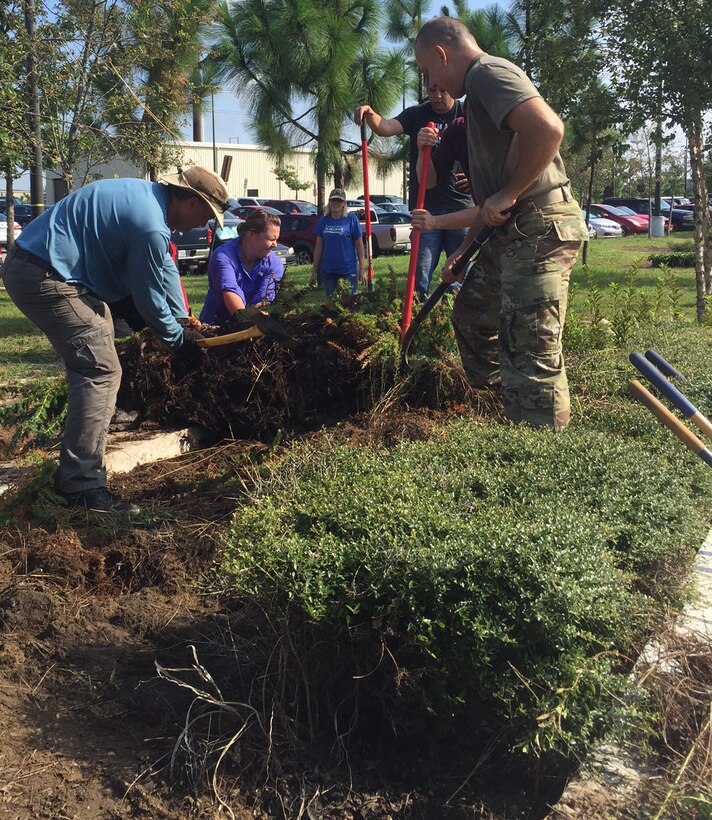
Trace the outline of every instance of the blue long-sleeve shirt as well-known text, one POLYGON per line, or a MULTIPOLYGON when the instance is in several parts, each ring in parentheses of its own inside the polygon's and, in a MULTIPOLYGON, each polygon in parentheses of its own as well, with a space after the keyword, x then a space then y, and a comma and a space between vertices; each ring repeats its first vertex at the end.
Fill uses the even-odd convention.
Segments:
POLYGON ((169 189, 164 185, 137 179, 113 179, 94 182, 70 194, 26 226, 18 240, 19 247, 46 260, 65 281, 84 285, 104 301, 113 302, 131 295, 138 310, 158 338, 172 346, 180 346, 184 330, 176 320, 170 304, 176 303, 179 289, 178 272, 168 253, 170 231, 166 223, 170 197, 169 189))

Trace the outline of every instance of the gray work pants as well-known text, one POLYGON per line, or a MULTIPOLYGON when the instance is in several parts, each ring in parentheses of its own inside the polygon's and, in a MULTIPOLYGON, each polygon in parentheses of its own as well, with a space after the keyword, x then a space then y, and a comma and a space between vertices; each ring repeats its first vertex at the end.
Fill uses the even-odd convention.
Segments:
POLYGON ((56 484, 60 491, 68 493, 106 486, 105 451, 108 432, 121 379, 121 369, 113 339, 113 323, 108 306, 85 287, 63 282, 48 264, 37 264, 37 259, 29 260, 26 253, 16 245, 9 252, 2 270, 2 277, 9 296, 23 314, 42 330, 65 363, 68 383, 68 407, 61 448, 56 484))

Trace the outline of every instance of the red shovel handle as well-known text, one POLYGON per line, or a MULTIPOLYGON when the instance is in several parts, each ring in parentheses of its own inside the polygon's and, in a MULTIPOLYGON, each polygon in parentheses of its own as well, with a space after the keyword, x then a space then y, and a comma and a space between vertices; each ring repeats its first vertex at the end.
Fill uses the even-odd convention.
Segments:
POLYGON ((366 248, 368 271, 367 269, 368 283, 368 291, 373 293, 374 287, 374 277, 372 259, 372 237, 370 202, 369 183, 368 160, 368 143, 367 139, 365 118, 362 118, 361 125, 362 156, 362 160, 364 183, 364 197, 366 232, 366 248))
MULTIPOLYGON (((420 236, 420 229, 414 228, 412 232, 411 249, 401 325, 401 337, 402 339, 411 323, 413 298, 420 236)), ((421 210, 424 206, 424 201, 427 188, 427 178, 432 146, 428 145, 423 148, 422 155, 422 169, 416 208, 421 210)), ((434 122, 429 122, 427 127, 435 129, 434 122)))

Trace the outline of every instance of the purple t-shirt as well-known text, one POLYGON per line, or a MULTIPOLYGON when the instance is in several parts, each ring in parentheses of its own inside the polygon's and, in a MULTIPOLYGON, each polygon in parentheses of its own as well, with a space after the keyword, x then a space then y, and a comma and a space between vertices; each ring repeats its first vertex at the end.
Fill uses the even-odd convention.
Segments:
MULTIPOLYGON (((431 160, 439 180, 452 170, 456 163, 459 163, 462 171, 466 176, 472 188, 469 166, 466 126, 466 122, 464 117, 457 117, 443 133, 431 156, 431 160)), ((460 170, 455 167, 455 171, 460 170)))
POLYGON ((253 305, 263 301, 274 302, 278 289, 278 285, 284 274, 284 266, 278 256, 271 251, 266 258, 257 260, 250 271, 247 271, 240 256, 240 238, 225 243, 212 253, 208 269, 208 291, 204 305, 200 315, 200 321, 209 324, 222 324, 232 318, 223 302, 223 292, 227 291, 237 294, 244 302, 246 306, 253 305))

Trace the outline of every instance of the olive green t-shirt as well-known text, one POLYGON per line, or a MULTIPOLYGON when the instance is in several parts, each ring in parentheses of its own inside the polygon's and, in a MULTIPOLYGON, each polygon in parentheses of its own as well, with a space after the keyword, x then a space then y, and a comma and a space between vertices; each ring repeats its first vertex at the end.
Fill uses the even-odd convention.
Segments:
MULTIPOLYGON (((521 143, 519 135, 505 126, 504 121, 509 113, 520 104, 540 95, 531 81, 522 70, 509 61, 483 53, 472 61, 465 78, 468 154, 475 202, 480 205, 490 196, 501 190, 507 184, 521 151, 526 151, 526 145, 521 143)), ((518 199, 544 193, 569 182, 559 153, 529 188, 518 199)))

